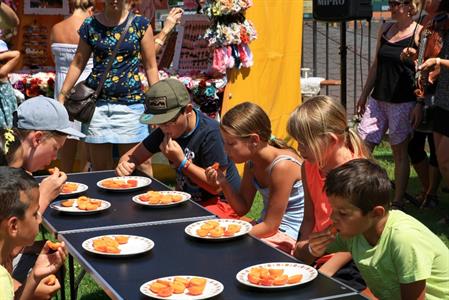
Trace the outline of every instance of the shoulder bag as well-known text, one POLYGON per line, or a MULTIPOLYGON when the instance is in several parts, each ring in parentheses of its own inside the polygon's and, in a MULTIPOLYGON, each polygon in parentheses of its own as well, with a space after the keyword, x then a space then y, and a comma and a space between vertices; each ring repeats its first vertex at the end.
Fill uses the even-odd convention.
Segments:
POLYGON ((104 83, 111 68, 115 57, 116 57, 119 47, 123 40, 134 18, 134 14, 130 12, 126 25, 116 45, 113 53, 109 60, 106 68, 96 90, 93 89, 86 85, 85 80, 78 83, 71 89, 70 93, 65 102, 64 105, 68 113, 71 120, 77 120, 84 123, 88 123, 92 119, 96 105, 96 101, 103 87, 104 83))

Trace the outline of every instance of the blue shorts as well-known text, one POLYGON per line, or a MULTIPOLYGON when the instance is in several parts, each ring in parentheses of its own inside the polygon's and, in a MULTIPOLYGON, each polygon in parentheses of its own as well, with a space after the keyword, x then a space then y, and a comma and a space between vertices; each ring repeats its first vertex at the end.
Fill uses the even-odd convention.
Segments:
POLYGON ((120 103, 113 103, 99 100, 96 104, 96 108, 94 114, 90 123, 82 123, 82 132, 86 135, 85 142, 95 144, 109 143, 116 144, 121 144, 138 143, 149 135, 148 126, 139 122, 139 118, 144 111, 144 104, 132 104, 128 105, 120 103))

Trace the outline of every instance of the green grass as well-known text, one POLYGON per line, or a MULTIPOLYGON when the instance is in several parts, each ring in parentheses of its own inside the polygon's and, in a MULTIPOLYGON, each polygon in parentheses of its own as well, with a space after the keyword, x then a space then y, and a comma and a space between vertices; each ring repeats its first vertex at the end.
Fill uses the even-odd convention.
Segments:
MULTIPOLYGON (((449 226, 447 225, 437 223, 444 215, 449 213, 449 194, 445 193, 439 192, 440 206, 436 209, 425 209, 421 210, 410 204, 406 204, 405 211, 419 220, 440 237, 449 249, 449 226)), ((96 300, 109 299, 108 297, 96 283, 89 274, 86 274, 80 285, 78 293, 78 299, 87 300, 96 300)), ((391 179, 394 179, 394 165, 390 147, 385 142, 375 149, 374 154, 375 159, 386 169, 391 179)), ((407 192, 414 196, 421 191, 421 186, 416 174, 412 168, 410 176, 407 192)), ((262 208, 262 199, 258 193, 255 200, 251 211, 246 215, 253 219, 257 219, 260 215, 262 208)), ((69 295, 69 288, 68 277, 66 280, 66 295, 69 295)), ((76 263, 75 264, 76 273, 80 271, 80 266, 76 263)))

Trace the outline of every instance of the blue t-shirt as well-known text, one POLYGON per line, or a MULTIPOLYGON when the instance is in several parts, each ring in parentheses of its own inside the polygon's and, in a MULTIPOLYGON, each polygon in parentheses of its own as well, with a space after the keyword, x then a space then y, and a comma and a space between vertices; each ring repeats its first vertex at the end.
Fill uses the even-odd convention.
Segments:
MULTIPOLYGON (((225 153, 222 139, 219 130, 219 123, 204 115, 200 112, 195 110, 197 118, 197 123, 194 130, 188 134, 180 137, 174 140, 182 147, 187 158, 192 160, 193 164, 205 169, 210 166, 215 162, 219 163, 222 168, 226 167, 226 176, 228 181, 234 190, 239 190, 240 182, 240 177, 234 164, 225 153)), ((195 201, 207 200, 214 197, 216 197, 189 180, 189 178, 183 174, 177 174, 176 180, 177 184, 177 189, 190 193, 195 201)), ((160 152, 159 146, 163 140, 164 135, 160 128, 157 128, 142 142, 146 149, 153 154, 160 152)))
MULTIPOLYGON (((141 41, 149 25, 149 20, 142 16, 136 15, 132 22, 115 58, 107 77, 99 99, 114 102, 134 103, 143 101, 143 94, 142 87, 139 75, 139 66, 141 58, 141 41)), ((86 80, 87 85, 92 88, 96 89, 112 54, 124 28, 128 20, 117 26, 113 27, 104 26, 93 16, 86 19, 80 27, 79 32, 80 38, 84 40, 92 49, 94 66, 90 75, 86 80)))

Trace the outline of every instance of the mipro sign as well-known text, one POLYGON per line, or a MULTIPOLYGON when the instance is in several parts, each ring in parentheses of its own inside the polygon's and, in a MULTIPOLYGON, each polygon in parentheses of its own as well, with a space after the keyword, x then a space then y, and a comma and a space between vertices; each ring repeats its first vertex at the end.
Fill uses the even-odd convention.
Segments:
POLYGON ((322 21, 344 21, 360 19, 371 19, 372 15, 372 7, 371 0, 313 0, 313 15, 314 19, 322 21))

